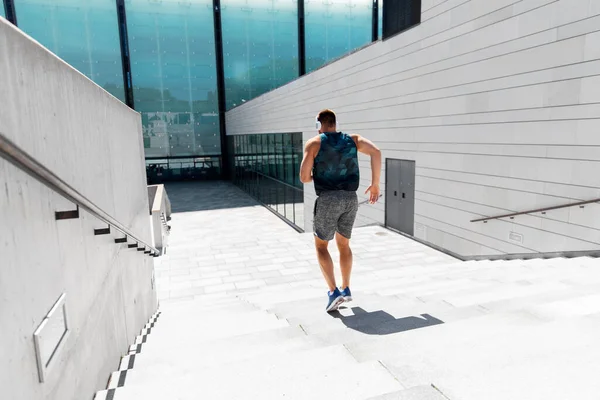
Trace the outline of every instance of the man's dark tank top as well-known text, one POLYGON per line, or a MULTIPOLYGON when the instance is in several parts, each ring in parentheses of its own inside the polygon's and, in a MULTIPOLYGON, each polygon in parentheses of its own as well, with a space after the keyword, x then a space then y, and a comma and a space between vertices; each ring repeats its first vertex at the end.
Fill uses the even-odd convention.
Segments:
POLYGON ((325 191, 356 191, 359 186, 360 177, 356 144, 350 135, 340 132, 329 132, 320 134, 321 142, 320 149, 315 159, 313 170, 313 178, 316 194, 319 195, 325 191))

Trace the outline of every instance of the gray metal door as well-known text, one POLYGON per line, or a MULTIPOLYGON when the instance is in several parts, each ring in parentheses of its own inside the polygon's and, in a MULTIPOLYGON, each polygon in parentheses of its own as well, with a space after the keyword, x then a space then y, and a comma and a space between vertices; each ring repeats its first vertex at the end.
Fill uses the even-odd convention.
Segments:
POLYGON ((386 159, 386 197, 385 216, 386 226, 412 236, 414 233, 414 195, 415 173, 415 161, 392 159, 386 159))

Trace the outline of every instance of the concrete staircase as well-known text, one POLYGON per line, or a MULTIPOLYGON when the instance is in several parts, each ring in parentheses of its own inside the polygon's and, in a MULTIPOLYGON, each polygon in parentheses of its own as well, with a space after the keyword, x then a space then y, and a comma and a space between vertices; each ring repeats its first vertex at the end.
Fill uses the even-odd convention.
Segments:
POLYGON ((206 295, 191 301, 169 302, 161 306, 161 314, 133 362, 125 357, 121 372, 114 373, 108 389, 98 393, 95 400, 297 399, 476 400, 597 399, 600 392, 600 340, 600 260, 584 258, 566 259, 462 262, 432 259, 427 263, 417 259, 414 265, 402 266, 387 263, 368 274, 357 273, 352 284, 355 300, 331 315, 324 312, 325 302, 323 283, 317 278, 242 290, 234 294, 206 295))

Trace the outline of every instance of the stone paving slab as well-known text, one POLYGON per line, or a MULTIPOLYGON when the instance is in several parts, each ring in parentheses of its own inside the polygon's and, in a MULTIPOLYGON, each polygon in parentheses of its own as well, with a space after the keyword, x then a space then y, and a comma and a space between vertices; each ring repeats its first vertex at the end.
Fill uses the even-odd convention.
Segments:
MULTIPOLYGON (((157 399, 174 398, 185 400, 204 398, 213 400, 226 399, 271 399, 280 398, 304 400, 314 398, 316 393, 325 398, 338 397, 348 399, 362 399, 373 394, 383 394, 403 388, 379 362, 370 362, 358 364, 342 345, 337 345, 301 352, 292 357, 283 357, 276 355, 264 356, 259 364, 262 368, 255 368, 256 360, 236 363, 225 369, 215 368, 207 368, 200 370, 183 370, 178 377, 170 381, 171 385, 167 386, 149 387, 144 377, 138 378, 134 372, 123 393, 131 399, 157 399)), ((153 372, 158 379, 171 371, 169 366, 157 365, 153 372)))
POLYGON ((449 400, 438 390, 429 384, 424 386, 418 386, 408 389, 371 398, 367 400, 449 400))
MULTIPOLYGON (((173 203, 171 243, 166 256, 156 259, 157 283, 161 301, 190 297, 197 298, 204 294, 225 293, 234 295, 238 291, 280 283, 322 279, 313 245, 313 237, 311 233, 299 234, 265 208, 229 184, 220 182, 199 185, 187 184, 168 185, 167 190, 173 203)), ((383 270, 391 264, 414 266, 417 259, 426 265, 457 260, 379 227, 356 228, 352 242, 355 258, 355 274, 359 277, 361 266, 376 271, 381 264, 383 270)), ((333 242, 330 250, 335 261, 340 256, 333 242)), ((321 287, 324 293, 327 289, 323 282, 321 287)), ((341 279, 339 270, 335 273, 341 279)))
MULTIPOLYGON (((355 300, 336 313, 324 314, 326 288, 316 261, 312 234, 299 234, 267 210, 228 183, 170 185, 166 188, 174 205, 169 254, 156 260, 156 277, 163 315, 147 345, 146 364, 132 375, 131 384, 116 400, 179 398, 243 399, 296 398, 300 399, 336 397, 379 400, 504 400, 508 399, 547 400, 595 400, 600 389, 594 374, 599 369, 600 349, 596 337, 600 327, 600 276, 597 259, 565 259, 462 262, 378 226, 356 228, 352 242, 355 259, 352 286, 355 300)), ((339 255, 332 243, 332 255, 336 261, 339 255)))

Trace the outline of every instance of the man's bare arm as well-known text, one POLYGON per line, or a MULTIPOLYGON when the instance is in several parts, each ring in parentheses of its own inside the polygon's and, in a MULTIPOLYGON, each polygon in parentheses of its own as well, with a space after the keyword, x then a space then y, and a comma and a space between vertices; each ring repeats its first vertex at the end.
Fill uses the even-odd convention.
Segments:
POLYGON ((310 183, 312 180, 312 171, 314 164, 314 160, 320 146, 320 143, 313 139, 311 139, 305 144, 304 154, 300 169, 300 179, 302 183, 310 183))
POLYGON ((380 187, 379 189, 382 162, 380 149, 369 140, 359 135, 356 134, 352 136, 357 146, 358 151, 370 156, 371 160, 371 165, 372 177, 371 184, 367 189, 365 193, 370 192, 369 202, 372 204, 376 202, 380 196, 380 187))

